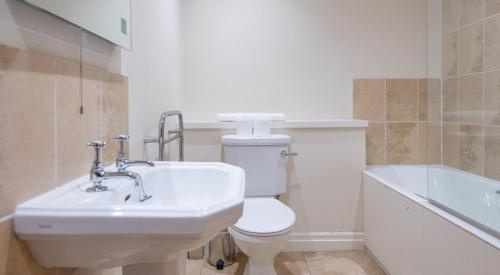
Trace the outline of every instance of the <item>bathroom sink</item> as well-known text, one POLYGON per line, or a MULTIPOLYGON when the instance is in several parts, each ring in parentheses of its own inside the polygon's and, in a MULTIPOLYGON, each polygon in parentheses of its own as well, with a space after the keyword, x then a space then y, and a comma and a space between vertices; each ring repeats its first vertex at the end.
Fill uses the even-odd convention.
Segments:
POLYGON ((139 202, 137 189, 132 181, 125 179, 114 179, 103 182, 110 190, 103 192, 90 193, 85 191, 91 184, 86 176, 17 206, 14 216, 15 231, 20 238, 26 241, 35 260, 44 267, 104 268, 149 263, 162 263, 184 257, 185 251, 202 245, 211 239, 221 230, 236 222, 242 213, 245 179, 244 172, 241 168, 221 163, 159 162, 155 162, 155 167, 135 167, 128 170, 141 174, 146 192, 153 197, 143 202, 139 202))

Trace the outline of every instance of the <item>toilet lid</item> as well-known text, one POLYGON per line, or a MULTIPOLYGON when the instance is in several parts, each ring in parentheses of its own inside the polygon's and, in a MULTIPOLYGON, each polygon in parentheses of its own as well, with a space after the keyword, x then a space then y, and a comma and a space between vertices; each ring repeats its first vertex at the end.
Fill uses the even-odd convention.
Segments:
POLYGON ((291 230, 295 222, 295 214, 290 208, 276 199, 272 198, 247 198, 244 202, 244 207, 242 216, 232 228, 237 231, 251 235, 274 235, 287 232, 291 230))

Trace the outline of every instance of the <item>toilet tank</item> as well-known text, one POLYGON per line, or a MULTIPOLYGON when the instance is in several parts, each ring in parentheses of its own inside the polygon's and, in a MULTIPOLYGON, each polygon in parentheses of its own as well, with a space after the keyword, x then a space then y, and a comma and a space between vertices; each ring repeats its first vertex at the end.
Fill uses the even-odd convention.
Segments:
POLYGON ((221 138, 224 154, 224 161, 229 164, 244 168, 246 177, 245 192, 245 196, 275 196, 286 192, 288 163, 288 157, 286 156, 290 142, 290 137, 286 135, 272 135, 269 137, 242 137, 234 135, 226 135, 221 138))

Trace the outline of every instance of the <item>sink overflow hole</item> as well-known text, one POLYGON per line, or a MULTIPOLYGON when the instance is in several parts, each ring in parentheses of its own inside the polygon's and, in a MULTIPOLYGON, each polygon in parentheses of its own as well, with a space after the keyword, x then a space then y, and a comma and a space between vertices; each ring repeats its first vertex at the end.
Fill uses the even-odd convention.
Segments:
POLYGON ((132 194, 128 194, 125 198, 124 201, 126 202, 130 199, 131 195, 132 194))

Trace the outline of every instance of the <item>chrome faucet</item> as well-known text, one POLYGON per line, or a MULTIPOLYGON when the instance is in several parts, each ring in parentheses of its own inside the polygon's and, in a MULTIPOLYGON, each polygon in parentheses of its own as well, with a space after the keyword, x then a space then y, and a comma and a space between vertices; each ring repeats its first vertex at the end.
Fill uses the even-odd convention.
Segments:
POLYGON ((179 161, 184 161, 184 134, 183 117, 181 111, 167 111, 162 113, 159 122, 158 133, 158 137, 144 137, 144 143, 159 143, 158 151, 159 149, 159 160, 162 161, 164 160, 164 148, 166 144, 179 138, 179 161), (177 116, 178 120, 179 128, 175 130, 171 130, 165 131, 166 118, 170 116, 177 116))
POLYGON ((102 141, 94 141, 89 143, 88 142, 88 147, 95 149, 96 155, 90 171, 90 180, 93 184, 93 186, 86 189, 86 192, 103 192, 108 190, 107 186, 103 186, 102 182, 109 179, 120 178, 126 178, 131 180, 135 182, 135 185, 138 189, 138 196, 140 203, 152 197, 151 195, 147 195, 144 189, 141 176, 137 173, 128 171, 123 171, 111 172, 105 171, 102 165, 101 159, 102 154, 102 150, 106 145, 106 143, 102 141))
POLYGON ((113 138, 114 140, 119 142, 120 146, 120 149, 118 155, 116 159, 116 167, 119 173, 127 170, 125 169, 131 166, 145 165, 147 166, 154 167, 154 163, 152 161, 132 160, 128 160, 124 151, 124 142, 128 140, 131 137, 127 135, 118 135, 113 138))

